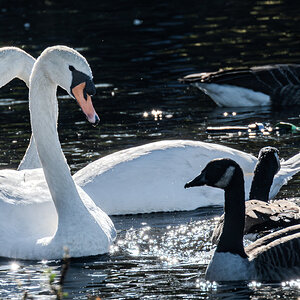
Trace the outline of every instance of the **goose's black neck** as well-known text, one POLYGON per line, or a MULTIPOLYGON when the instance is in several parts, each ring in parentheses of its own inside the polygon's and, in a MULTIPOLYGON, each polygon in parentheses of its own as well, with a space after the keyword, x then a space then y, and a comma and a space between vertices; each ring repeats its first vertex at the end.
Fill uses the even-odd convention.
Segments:
POLYGON ((224 225, 223 229, 216 251, 219 252, 229 252, 240 255, 241 257, 246 258, 247 256, 244 250, 243 241, 243 234, 245 222, 245 200, 244 179, 242 171, 238 166, 235 171, 230 183, 225 189, 225 204, 224 225))
POLYGON ((259 161, 256 166, 254 171, 254 175, 251 186, 249 197, 249 199, 254 199, 263 201, 268 202, 270 189, 273 182, 274 177, 278 169, 278 167, 276 163, 271 164, 266 162, 263 159, 260 163, 259 161))

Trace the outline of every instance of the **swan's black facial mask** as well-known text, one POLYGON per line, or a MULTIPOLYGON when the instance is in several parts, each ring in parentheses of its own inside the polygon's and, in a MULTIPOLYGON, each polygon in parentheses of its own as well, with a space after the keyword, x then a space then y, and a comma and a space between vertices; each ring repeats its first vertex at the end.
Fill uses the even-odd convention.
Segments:
POLYGON ((70 88, 72 96, 75 98, 73 94, 72 89, 78 85, 84 82, 86 83, 83 93, 85 100, 87 100, 87 94, 91 96, 95 95, 96 93, 96 89, 94 84, 92 80, 89 76, 82 72, 76 70, 73 66, 69 66, 69 68, 72 73, 72 83, 70 88))

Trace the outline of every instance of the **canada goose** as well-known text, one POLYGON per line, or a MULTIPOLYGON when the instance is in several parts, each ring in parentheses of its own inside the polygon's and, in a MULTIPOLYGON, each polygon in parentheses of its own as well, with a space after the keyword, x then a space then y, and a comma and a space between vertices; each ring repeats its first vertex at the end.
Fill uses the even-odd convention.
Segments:
POLYGON ((223 107, 261 106, 271 105, 276 106, 292 106, 300 104, 300 64, 279 64, 277 65, 268 65, 248 68, 244 68, 228 70, 220 70, 216 72, 200 73, 190 74, 178 80, 186 83, 190 83, 197 87, 211 98, 218 106, 223 107))
MULTIPOLYGON (((275 174, 280 170, 280 163, 278 155, 279 151, 273 147, 265 147, 260 150, 257 163, 254 171, 254 175, 251 186, 249 199, 246 203, 244 235, 251 233, 254 233, 275 228, 285 227, 293 225, 300 224, 300 207, 291 201, 285 200, 269 200, 269 193, 275 174)), ((216 244, 221 234, 224 221, 224 214, 223 214, 216 225, 212 237, 212 242, 216 244)))
POLYGON ((245 220, 245 199, 244 178, 242 170, 236 162, 230 159, 213 159, 195 179, 185 184, 185 188, 207 185, 213 187, 217 187, 225 190, 225 206, 224 225, 221 236, 216 249, 210 262, 207 268, 205 278, 211 281, 226 281, 247 280, 270 281, 279 281, 295 279, 300 277, 300 225, 296 225, 283 229, 284 233, 280 230, 257 241, 244 249, 243 242, 243 235, 245 220))

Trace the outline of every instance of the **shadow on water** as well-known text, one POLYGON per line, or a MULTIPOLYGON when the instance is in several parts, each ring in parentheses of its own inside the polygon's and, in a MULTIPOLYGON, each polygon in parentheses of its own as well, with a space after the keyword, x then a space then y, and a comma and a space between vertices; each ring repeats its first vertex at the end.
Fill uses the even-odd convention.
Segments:
MULTIPOLYGON (((11 0, 0 4, 0 46, 17 45, 37 57, 45 47, 57 44, 66 44, 79 50, 88 60, 92 68, 97 89, 94 105, 101 118, 101 127, 91 128, 74 102, 59 90, 60 100, 59 131, 61 144, 73 173, 98 158, 119 150, 163 139, 191 139, 222 144, 257 155, 260 148, 269 145, 279 148, 281 157, 287 158, 299 152, 299 135, 291 134, 271 135, 209 135, 206 131, 207 126, 246 126, 257 121, 273 125, 281 121, 299 125, 300 109, 295 107, 276 111, 269 107, 241 108, 217 108, 211 100, 196 89, 177 82, 178 78, 193 72, 214 71, 219 69, 275 63, 296 63, 300 61, 299 44, 299 10, 297 1, 226 1, 220 0, 206 1, 152 1, 148 3, 141 1, 73 1, 74 7, 70 8, 69 1, 25 1, 11 0)), ((277 284, 236 283, 220 284, 207 283, 203 277, 213 249, 209 238, 216 221, 214 217, 220 214, 223 209, 210 207, 188 212, 166 213, 112 217, 118 231, 118 237, 108 256, 94 257, 71 261, 63 288, 69 294, 68 298, 85 299, 88 294, 106 299, 269 299, 279 298, 297 299, 299 295, 299 281, 285 285, 277 284)), ((16 168, 29 142, 30 134, 28 103, 28 89, 18 79, 1 89, 0 102, 0 168, 16 168)), ((45 299, 50 297, 49 273, 59 275, 62 263, 58 261, 45 261, 35 262, 0 259, 0 298, 21 298, 25 290, 31 295, 45 299)), ((299 193, 299 175, 280 191, 279 197, 297 197, 299 193)))

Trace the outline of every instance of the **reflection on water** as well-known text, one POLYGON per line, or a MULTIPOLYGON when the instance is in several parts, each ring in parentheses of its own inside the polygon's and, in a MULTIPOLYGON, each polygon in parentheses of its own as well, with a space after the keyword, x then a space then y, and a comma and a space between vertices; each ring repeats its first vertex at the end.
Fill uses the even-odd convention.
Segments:
MULTIPOLYGON (((0 46, 14 45, 21 46, 36 58, 45 47, 56 44, 66 44, 75 48, 87 58, 92 68, 97 89, 94 103, 101 119, 101 127, 90 128, 76 104, 60 90, 59 130, 61 143, 73 173, 93 160, 121 149, 163 139, 188 139, 219 143, 257 155, 261 147, 271 145, 279 148, 281 157, 287 158, 299 151, 299 136, 294 134, 268 135, 257 135, 251 139, 246 135, 211 135, 206 132, 207 126, 246 126, 257 121, 273 125, 281 121, 299 124, 300 109, 296 108, 277 111, 269 107, 257 108, 217 108, 209 98, 196 89, 179 83, 176 79, 189 73, 272 63, 297 63, 300 57, 299 48, 298 3, 294 1, 187 1, 114 1, 75 1, 76 7, 69 9, 67 1, 36 1, 25 3, 15 0, 0 5, 0 46)), ((118 238, 109 256, 72 261, 67 276, 64 287, 70 298, 85 298, 87 294, 100 296, 105 299, 238 299, 260 298, 271 299, 278 297, 293 299, 299 297, 299 281, 275 285, 251 283, 221 284, 207 283, 204 279, 205 268, 211 255, 212 246, 209 237, 215 221, 214 217, 221 213, 222 208, 204 208, 191 212, 113 217, 118 231, 118 238)), ((27 87, 17 79, 0 91, 0 167, 16 168, 29 142, 30 134, 27 87)), ((61 262, 27 262, 2 259, 0 263, 0 298, 21 298, 24 291, 44 299, 50 296, 49 273, 60 274, 61 262)), ((284 187, 278 197, 297 197, 299 193, 299 175, 288 186, 284 187)))
MULTIPOLYGON (((300 280, 282 284, 243 283, 219 284, 206 282, 203 278, 206 266, 211 255, 212 246, 208 238, 215 222, 209 209, 195 211, 190 213, 155 214, 121 217, 115 217, 114 221, 118 229, 118 240, 112 248, 110 257, 106 256, 93 257, 83 260, 77 259, 71 262, 64 285, 64 292, 68 292, 69 298, 79 298, 88 295, 97 295, 104 299, 145 299, 155 297, 162 299, 184 299, 213 297, 225 299, 249 299, 250 296, 268 299, 284 296, 290 299, 296 299, 300 289, 300 280)), ((3 261, 0 271, 1 297, 19 295, 26 290, 30 293, 46 297, 49 293, 49 274, 57 274, 56 282, 59 278, 60 262, 43 262, 39 263, 27 262, 18 262, 18 268, 14 269, 12 267, 15 263, 3 261)), ((221 209, 212 209, 216 213, 221 209)))

